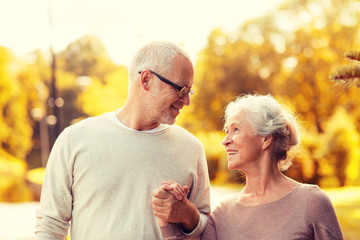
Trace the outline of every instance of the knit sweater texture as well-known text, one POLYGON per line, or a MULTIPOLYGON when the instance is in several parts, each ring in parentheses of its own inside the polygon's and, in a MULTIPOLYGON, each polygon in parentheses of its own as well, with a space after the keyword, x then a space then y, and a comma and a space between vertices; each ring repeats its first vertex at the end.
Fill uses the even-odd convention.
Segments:
POLYGON ((201 239, 212 240, 250 240, 311 240, 343 240, 342 232, 333 207, 327 195, 316 185, 300 184, 287 195, 276 201, 255 206, 245 206, 238 203, 235 197, 222 202, 213 212, 209 218, 206 229, 201 239))
MULTIPOLYGON (((164 126, 158 131, 137 131, 124 128, 117 118, 115 112, 110 112, 97 117, 92 117, 66 128, 60 135, 53 146, 46 169, 45 178, 41 196, 41 206, 36 213, 37 221, 35 234, 38 240, 53 239, 64 239, 70 230, 71 240, 94 240, 145 239, 152 240, 161 239, 161 232, 152 210, 152 191, 160 186, 163 181, 171 179, 182 185, 186 185, 190 187, 188 198, 198 209, 200 213, 200 219, 197 226, 192 233, 184 236, 197 239, 204 230, 210 209, 209 180, 204 148, 198 139, 182 128, 176 125, 164 126)), ((179 224, 172 224, 174 228, 179 228, 179 224)))
MULTIPOLYGON (((237 197, 233 197, 220 203, 211 214, 208 220, 206 228, 200 240, 343 240, 343 235, 333 207, 327 195, 317 185, 299 184, 295 189, 280 199, 269 203, 253 206, 245 206, 238 203, 237 197)), ((161 228, 163 236, 163 240, 182 240, 184 237, 179 230, 171 225, 168 225, 161 228)))

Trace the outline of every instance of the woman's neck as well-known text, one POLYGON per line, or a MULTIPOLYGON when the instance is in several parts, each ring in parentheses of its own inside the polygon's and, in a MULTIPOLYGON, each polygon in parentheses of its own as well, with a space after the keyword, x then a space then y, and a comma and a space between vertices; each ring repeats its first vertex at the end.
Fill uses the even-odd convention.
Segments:
POLYGON ((246 174, 246 184, 239 196, 240 203, 246 205, 257 205, 275 201, 284 196, 295 188, 298 184, 297 182, 289 178, 282 173, 277 166, 272 168, 262 169, 261 168, 257 171, 251 172, 246 174))

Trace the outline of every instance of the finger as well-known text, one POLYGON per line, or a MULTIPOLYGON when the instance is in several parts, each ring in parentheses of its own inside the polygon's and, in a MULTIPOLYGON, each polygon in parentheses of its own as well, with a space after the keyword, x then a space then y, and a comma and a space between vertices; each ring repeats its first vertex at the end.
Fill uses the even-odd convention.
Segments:
POLYGON ((172 191, 168 191, 178 200, 182 200, 183 199, 183 195, 180 193, 174 190, 170 190, 172 191))
POLYGON ((168 206, 168 201, 167 203, 166 199, 159 198, 154 196, 153 198, 152 196, 152 202, 153 206, 166 207, 168 206))
POLYGON ((163 212, 164 210, 163 204, 162 203, 155 200, 154 201, 153 199, 152 204, 153 211, 159 212, 163 212))
POLYGON ((168 207, 164 207, 157 205, 153 203, 152 207, 153 209, 153 214, 157 217, 165 221, 168 221, 169 213, 168 207))
POLYGON ((163 220, 161 221, 166 221, 166 223, 168 219, 167 219, 166 215, 161 213, 155 212, 153 212, 154 214, 157 218, 163 220))
POLYGON ((165 206, 166 204, 167 201, 168 203, 168 199, 164 198, 160 198, 156 196, 153 196, 152 199, 152 203, 157 205, 161 205, 165 206))
POLYGON ((183 194, 177 190, 171 187, 165 186, 163 186, 162 189, 165 190, 171 194, 178 200, 182 200, 184 196, 184 194, 183 194))
POLYGON ((185 193, 184 190, 182 186, 176 183, 170 185, 171 187, 182 195, 186 194, 185 193))
POLYGON ((171 184, 173 185, 164 185, 160 187, 160 188, 169 192, 176 197, 177 200, 182 200, 185 196, 186 198, 186 194, 184 190, 181 185, 175 184, 171 184))
POLYGON ((163 181, 162 184, 165 184, 170 185, 177 182, 173 181, 175 180, 170 179, 170 180, 163 181))
POLYGON ((157 188, 159 189, 155 189, 153 192, 153 196, 157 197, 158 198, 165 199, 171 197, 171 194, 165 190, 160 188, 161 189, 157 188))
POLYGON ((181 197, 181 199, 184 195, 184 190, 181 188, 183 187, 177 184, 173 184, 171 185, 170 186, 168 191, 175 191, 179 197, 180 195, 181 197))
POLYGON ((183 187, 186 195, 188 194, 189 190, 189 186, 185 186, 183 187))
POLYGON ((185 186, 183 187, 185 192, 185 197, 181 200, 184 202, 186 202, 187 198, 187 195, 189 191, 189 187, 187 186, 185 186))
POLYGON ((175 190, 181 193, 184 193, 183 187, 179 184, 173 180, 166 180, 168 181, 164 181, 162 182, 163 186, 166 186, 173 189, 169 189, 167 190, 177 189, 175 190))
POLYGON ((170 191, 174 189, 173 188, 171 185, 162 185, 160 188, 164 190, 170 191))

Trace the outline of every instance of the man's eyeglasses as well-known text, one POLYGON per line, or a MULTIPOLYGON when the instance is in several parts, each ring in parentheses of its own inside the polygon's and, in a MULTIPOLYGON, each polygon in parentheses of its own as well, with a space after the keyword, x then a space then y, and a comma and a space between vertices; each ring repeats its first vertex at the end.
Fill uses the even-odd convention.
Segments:
MULTIPOLYGON (((194 94, 194 90, 189 88, 185 86, 182 87, 176 84, 162 76, 150 70, 149 71, 156 76, 162 81, 167 84, 173 87, 177 90, 178 90, 178 96, 182 98, 189 94, 189 98, 190 97, 194 94)), ((140 74, 143 72, 141 71, 137 72, 140 74)))

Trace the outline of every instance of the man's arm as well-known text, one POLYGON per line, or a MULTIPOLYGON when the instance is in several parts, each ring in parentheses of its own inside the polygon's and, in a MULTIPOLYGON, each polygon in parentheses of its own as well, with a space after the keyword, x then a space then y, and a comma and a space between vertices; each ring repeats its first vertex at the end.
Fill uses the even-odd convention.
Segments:
POLYGON ((66 129, 60 135, 53 146, 46 169, 45 177, 41 195, 41 204, 40 209, 37 209, 36 214, 37 219, 36 224, 36 229, 35 233, 38 240, 57 239, 62 240, 67 236, 69 227, 69 221, 71 220, 72 202, 71 186, 72 182, 72 174, 67 161, 69 161, 70 150, 68 142, 66 129))

